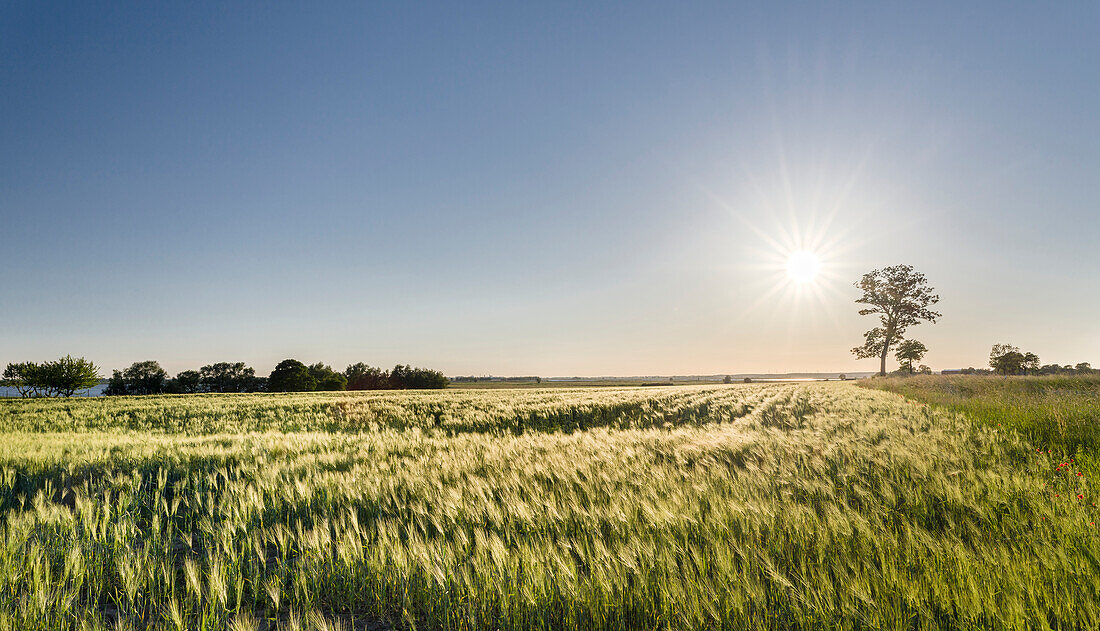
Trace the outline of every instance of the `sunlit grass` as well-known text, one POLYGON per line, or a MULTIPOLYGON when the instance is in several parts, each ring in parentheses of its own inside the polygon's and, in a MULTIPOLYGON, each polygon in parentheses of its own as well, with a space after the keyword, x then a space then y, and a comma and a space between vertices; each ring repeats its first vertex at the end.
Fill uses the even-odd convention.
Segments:
POLYGON ((1094 628, 1100 624, 1100 587, 1094 579, 1100 550, 1089 478, 1056 474, 1056 455, 1039 454, 1018 434, 845 383, 609 390, 204 397, 67 402, 14 402, 0 414, 9 431, 0 442, 0 629, 212 629, 261 627, 320 628, 356 617, 420 629, 1024 628, 1094 628))
POLYGON ((968 376, 920 376, 904 378, 876 379, 860 382, 866 386, 898 393, 915 400, 936 405, 965 415, 970 419, 990 426, 1019 431, 1036 449, 1071 458, 1093 471, 1100 472, 1100 383, 1100 375, 1065 375, 1030 377, 968 376))

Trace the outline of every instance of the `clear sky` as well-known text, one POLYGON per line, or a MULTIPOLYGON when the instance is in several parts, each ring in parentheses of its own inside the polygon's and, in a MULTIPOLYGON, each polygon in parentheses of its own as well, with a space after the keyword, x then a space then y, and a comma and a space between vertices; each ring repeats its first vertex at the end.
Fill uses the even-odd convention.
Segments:
POLYGON ((250 362, 263 375, 285 356, 336 365, 413 363, 455 374, 613 375, 875 370, 878 362, 850 356, 871 321, 856 314, 854 281, 868 270, 904 261, 925 272, 941 296, 942 321, 910 330, 931 348, 925 361, 936 368, 984 365, 993 342, 1011 342, 1051 363, 1100 360, 1100 3, 861 3, 762 3, 755 9, 732 3, 255 3, 5 3, 0 14, 0 363, 82 354, 108 369, 156 358, 171 372, 221 360, 250 362), (806 249, 822 258, 821 274, 811 283, 794 284, 782 269, 789 252, 806 249))

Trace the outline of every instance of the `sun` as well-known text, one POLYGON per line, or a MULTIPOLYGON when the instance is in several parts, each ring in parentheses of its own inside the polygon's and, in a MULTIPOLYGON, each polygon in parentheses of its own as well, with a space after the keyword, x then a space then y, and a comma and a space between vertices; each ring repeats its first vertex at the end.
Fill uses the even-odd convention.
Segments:
POLYGON ((786 266, 787 276, 796 283, 809 283, 814 281, 820 271, 821 265, 819 258, 815 253, 807 250, 799 250, 791 254, 788 258, 786 266))

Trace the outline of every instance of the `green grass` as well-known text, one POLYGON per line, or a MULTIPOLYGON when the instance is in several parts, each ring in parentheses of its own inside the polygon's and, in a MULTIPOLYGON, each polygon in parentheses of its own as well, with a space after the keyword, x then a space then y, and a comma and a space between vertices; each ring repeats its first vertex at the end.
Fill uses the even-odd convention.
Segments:
POLYGON ((976 422, 1017 431, 1037 449, 1062 455, 1092 472, 1100 472, 1100 375, 1024 377, 968 376, 923 376, 864 380, 861 385, 901 394, 911 399, 935 405, 959 413, 976 422))
POLYGON ((532 390, 407 393, 203 396, 73 401, 17 401, 0 404, 0 629, 132 629, 317 628, 365 620, 418 629, 786 629, 1095 628, 1100 625, 1100 541, 1089 477, 1055 475, 1058 458, 1037 452, 1021 434, 884 393, 836 383, 589 390, 532 390))

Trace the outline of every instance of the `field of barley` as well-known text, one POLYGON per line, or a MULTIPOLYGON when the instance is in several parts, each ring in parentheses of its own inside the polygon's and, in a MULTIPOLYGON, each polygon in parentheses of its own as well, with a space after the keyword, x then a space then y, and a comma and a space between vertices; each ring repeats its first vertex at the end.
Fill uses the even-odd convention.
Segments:
POLYGON ((1062 445, 1047 447, 1019 428, 975 421, 961 412, 843 383, 644 388, 483 390, 268 395, 202 395, 76 400, 0 400, 0 629, 791 629, 1100 628, 1100 538, 1092 482, 1062 445))

